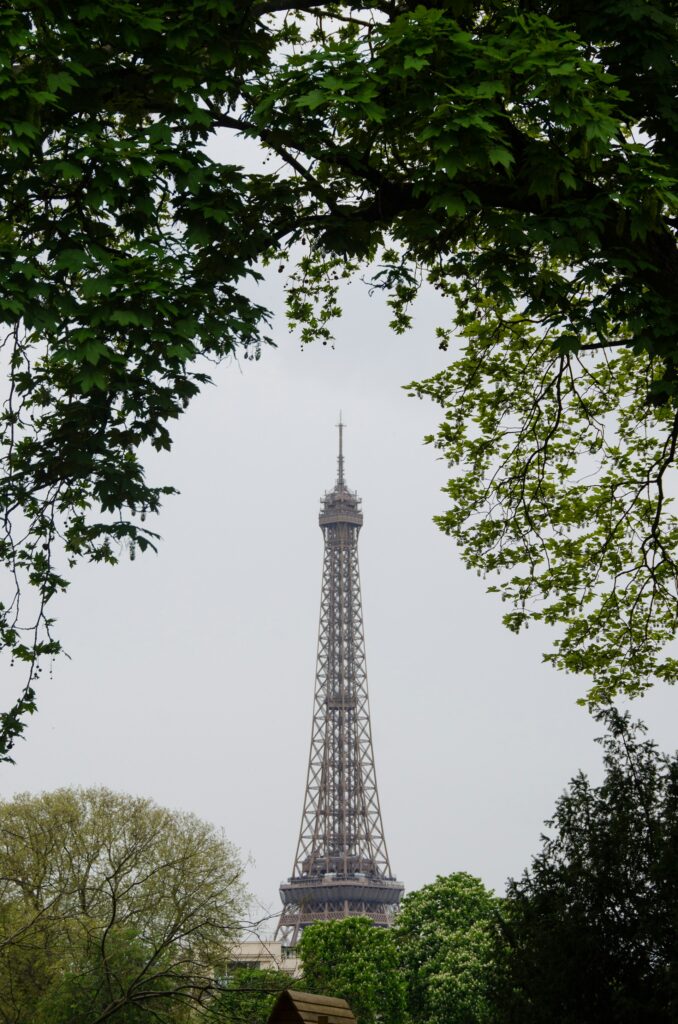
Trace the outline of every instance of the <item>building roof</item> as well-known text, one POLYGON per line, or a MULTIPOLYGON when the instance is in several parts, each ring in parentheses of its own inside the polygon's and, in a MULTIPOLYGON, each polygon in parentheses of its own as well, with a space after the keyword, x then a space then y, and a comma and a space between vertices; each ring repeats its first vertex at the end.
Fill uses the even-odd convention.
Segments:
POLYGON ((323 996, 287 989, 280 994, 269 1017, 268 1024, 356 1024, 354 1016, 346 1000, 327 996, 323 996))

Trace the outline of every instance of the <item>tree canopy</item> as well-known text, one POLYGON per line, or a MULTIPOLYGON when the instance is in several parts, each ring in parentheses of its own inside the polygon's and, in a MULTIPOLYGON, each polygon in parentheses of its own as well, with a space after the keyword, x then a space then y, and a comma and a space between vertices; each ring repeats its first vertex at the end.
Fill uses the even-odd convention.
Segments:
POLYGON ((405 1024, 405 981, 400 971, 393 935, 389 930, 376 927, 369 918, 350 917, 341 920, 316 923, 304 929, 296 948, 301 961, 302 975, 300 987, 310 992, 346 999, 355 1015, 358 1024, 376 1024, 380 1021, 388 1021, 392 1024, 405 1024))
POLYGON ((494 1020, 493 991, 498 977, 497 952, 498 913, 501 902, 488 891, 479 879, 462 872, 439 878, 435 882, 407 895, 404 900, 394 928, 401 972, 406 981, 408 1016, 418 1024, 491 1024, 494 1020))
POLYGON ((193 1008, 210 1003, 225 969, 230 948, 237 940, 246 904, 239 855, 213 827, 191 815, 168 811, 147 800, 92 789, 58 791, 37 796, 23 795, 0 805, 0 1020, 20 1024, 95 1024, 111 1019, 126 1024, 151 1019, 179 1024, 192 1017, 193 1008))
POLYGON ((210 1004, 207 1019, 210 1024, 267 1024, 270 1013, 279 993, 294 984, 291 976, 282 970, 260 969, 249 967, 230 967, 220 987, 220 992, 210 1004))
POLYGON ((506 933, 511 949, 510 985, 512 1014, 507 1019, 529 1023, 556 1019, 563 1024, 599 1024, 612 1020, 624 1024, 640 1021, 652 1024, 674 1019, 678 1008, 678 757, 661 754, 654 743, 643 737, 644 727, 612 709, 597 716, 609 726, 603 741, 605 777, 597 787, 581 772, 572 781, 558 801, 540 850, 521 878, 509 882, 505 905, 506 933))
POLYGON ((145 481, 143 447, 169 448, 170 428, 207 377, 206 362, 237 352, 256 357, 267 341, 267 313, 243 286, 267 261, 287 265, 289 314, 304 340, 329 338, 341 279, 369 267, 373 286, 387 290, 396 331, 409 326, 408 305, 425 279, 450 298, 449 321, 438 328, 442 347, 462 344, 449 370, 411 389, 440 403, 445 418, 434 440, 455 471, 440 526, 459 542, 465 561, 481 573, 497 573, 511 629, 539 618, 560 630, 548 658, 562 669, 590 674, 592 703, 678 676, 678 662, 664 651, 677 626, 676 523, 670 509, 670 478, 678 442, 676 316, 676 8, 674 0, 603 0, 595 5, 557 0, 372 0, 326 3, 321 0, 159 0, 143 5, 115 0, 13 0, 0 11, 0 93, 3 99, 0 174, 0 301, 7 383, 0 427, 3 445, 0 556, 12 590, 0 609, 0 642, 29 671, 23 692, 2 719, 0 755, 6 758, 36 702, 35 677, 41 658, 58 652, 48 602, 68 584, 67 566, 80 558, 111 562, 156 540, 145 521, 172 489, 145 481), (217 135, 255 139, 274 163, 254 172, 207 154, 206 143, 217 135))

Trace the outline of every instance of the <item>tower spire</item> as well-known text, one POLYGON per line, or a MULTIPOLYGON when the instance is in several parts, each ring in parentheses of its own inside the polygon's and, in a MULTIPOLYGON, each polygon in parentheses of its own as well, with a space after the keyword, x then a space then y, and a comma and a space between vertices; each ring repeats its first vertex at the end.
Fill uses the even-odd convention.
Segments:
POLYGON ((360 497, 345 486, 343 458, 343 420, 339 419, 338 484, 323 497, 319 521, 324 540, 323 572, 313 722, 306 789, 297 849, 291 877, 279 887, 283 906, 277 930, 286 944, 295 944, 302 930, 312 922, 366 915, 376 926, 389 927, 399 904, 404 887, 391 873, 380 810, 371 733, 358 558, 358 537, 363 521, 360 497))
POLYGON ((339 436, 338 473, 337 484, 340 488, 345 486, 344 471, 343 438, 343 432, 345 425, 342 420, 342 414, 340 410, 338 428, 339 436))

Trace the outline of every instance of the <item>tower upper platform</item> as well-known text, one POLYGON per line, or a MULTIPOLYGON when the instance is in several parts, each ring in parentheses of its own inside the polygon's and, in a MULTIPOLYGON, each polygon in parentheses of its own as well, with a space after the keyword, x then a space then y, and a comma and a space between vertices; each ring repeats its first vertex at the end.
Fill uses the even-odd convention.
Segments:
POLYGON ((338 425, 339 431, 339 448, 337 480, 334 487, 331 491, 327 491, 321 500, 321 509, 319 517, 320 528, 342 523, 347 523, 359 527, 363 525, 362 505, 361 500, 356 493, 347 487, 344 474, 343 437, 344 425, 340 420, 338 425))

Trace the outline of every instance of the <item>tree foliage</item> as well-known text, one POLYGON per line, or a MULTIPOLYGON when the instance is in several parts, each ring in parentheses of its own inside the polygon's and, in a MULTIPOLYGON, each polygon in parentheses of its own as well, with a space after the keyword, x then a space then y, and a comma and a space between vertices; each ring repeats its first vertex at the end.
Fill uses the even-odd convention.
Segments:
MULTIPOLYGON (((9 383, 1 424, 4 459, 0 497, 3 519, 0 555, 16 594, 1 607, 0 641, 30 668, 25 692, 4 721, 5 753, 21 729, 21 716, 35 707, 34 676, 40 656, 58 651, 45 606, 66 584, 64 560, 116 561, 123 544, 143 550, 155 540, 143 522, 172 488, 148 485, 139 456, 139 447, 169 448, 169 427, 207 378, 196 358, 221 359, 238 344, 245 354, 257 354, 264 311, 243 294, 241 284, 272 232, 258 227, 262 211, 241 168, 213 163, 202 150, 215 122, 207 107, 233 104, 248 63, 265 64, 271 44, 252 18, 242 19, 229 1, 144 5, 106 1, 99 3, 11 3, 0 11, 0 88, 3 100, 0 185, 0 315, 7 325, 4 346, 9 383), (25 582, 35 590, 35 602, 27 609, 19 605, 25 582)), ((276 218, 272 196, 263 219, 276 218)))
POLYGON ((0 1020, 17 1024, 97 1024, 109 1019, 131 1024, 150 1019, 181 1024, 196 1007, 210 1002, 238 931, 245 904, 241 864, 235 850, 209 825, 190 815, 167 811, 146 800, 123 796, 104 790, 61 790, 39 796, 22 795, 0 806, 0 1020))
POLYGON ((445 877, 439 876, 435 882, 407 895, 404 900, 394 930, 401 971, 406 981, 408 1017, 417 1024, 489 1024, 495 1020, 493 999, 499 973, 497 933, 500 901, 485 888, 481 881, 465 873, 457 873, 445 877))
POLYGON ((300 984, 305 990, 347 1000, 359 1024, 375 1024, 379 1021, 388 1021, 392 1024, 402 1024, 405 1019, 405 984, 399 971, 396 949, 391 932, 374 926, 369 918, 351 917, 342 920, 316 923, 304 929, 297 946, 302 968, 302 980, 300 984))
POLYGON ((408 325, 406 306, 422 275, 455 302, 454 318, 439 331, 443 347, 461 333, 462 353, 448 371, 411 389, 442 404, 446 418, 434 441, 456 472, 448 488, 453 507, 438 522, 459 543, 466 562, 484 574, 497 573, 512 630, 538 618, 560 629, 549 659, 560 668, 591 675, 590 702, 604 702, 619 692, 638 693, 654 678, 676 680, 678 661, 665 653, 677 625, 676 521, 670 509, 671 477, 678 442, 676 300, 676 16, 675 3, 616 2, 596 5, 550 2, 385 4, 386 23, 324 35, 322 45, 275 68, 269 87, 276 93, 270 120, 281 133, 292 128, 326 193, 343 198, 341 207, 321 211, 318 243, 290 295, 291 310, 312 334, 324 329, 308 308, 308 290, 328 278, 328 250, 381 263, 373 282, 391 292, 396 329, 408 325))
POLYGON ((147 979, 140 984, 139 979, 145 979, 148 963, 148 948, 134 930, 113 927, 107 937, 105 958, 96 946, 89 944, 80 955, 71 955, 59 965, 59 973, 53 972, 53 979, 48 989, 34 1005, 31 1018, 32 1024, 89 1024, 94 1020, 111 1020, 118 1024, 145 1024, 149 1019, 168 1024, 186 1024, 196 1020, 189 1000, 183 1002, 177 998, 173 983, 171 957, 159 957, 147 979))
POLYGON ((675 1019, 678 1009, 678 757, 659 754, 654 743, 643 738, 641 725, 633 727, 628 717, 610 709, 597 716, 609 726, 604 741, 605 779, 596 787, 582 774, 577 775, 559 800, 540 851, 522 877, 509 883, 506 905, 506 932, 512 949, 507 1019, 536 1024, 557 1019, 562 1024, 599 1024, 613 1020, 619 1024, 657 1023, 675 1019))
POLYGON ((229 969, 219 994, 209 1006, 208 1022, 215 1024, 267 1024, 268 1018, 279 993, 293 985, 290 975, 281 970, 266 970, 247 967, 238 967, 229 969))
POLYGON ((676 627, 675 523, 667 500, 678 432, 676 401, 676 13, 674 0, 603 0, 595 5, 557 0, 292 2, 281 0, 159 0, 143 5, 115 0, 13 0, 0 11, 1 170, 0 179, 0 302, 8 383, 0 425, 3 445, 0 556, 12 588, 0 611, 0 642, 29 670, 24 692, 3 718, 0 756, 6 757, 34 703, 39 657, 57 653, 48 602, 67 585, 67 565, 80 558, 115 562, 125 544, 142 549, 155 541, 144 521, 172 488, 146 482, 141 450, 171 446, 170 426, 206 379, 205 359, 257 353, 266 340, 266 313, 243 288, 266 260, 290 261, 289 312, 305 339, 329 337, 341 278, 370 265, 373 285, 388 291, 398 331, 409 325, 408 304, 425 278, 451 299, 450 322, 439 327, 443 347, 460 331, 465 347, 451 370, 412 388, 442 404, 446 419, 435 441, 457 472, 450 485, 451 511, 440 520, 477 571, 498 573, 512 629, 539 617, 562 628, 551 658, 561 668, 591 673, 591 701, 678 676, 678 663, 663 652, 676 627), (252 173, 205 150, 217 135, 255 139, 276 164, 252 173))

